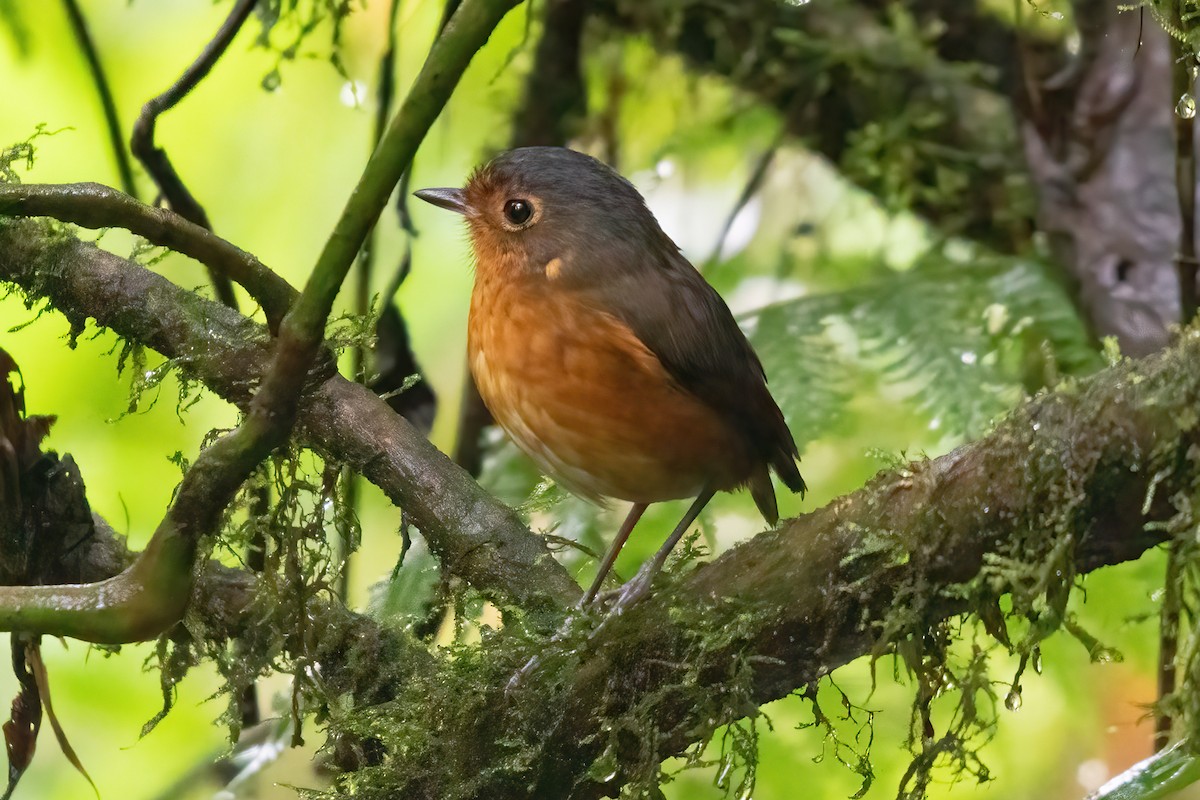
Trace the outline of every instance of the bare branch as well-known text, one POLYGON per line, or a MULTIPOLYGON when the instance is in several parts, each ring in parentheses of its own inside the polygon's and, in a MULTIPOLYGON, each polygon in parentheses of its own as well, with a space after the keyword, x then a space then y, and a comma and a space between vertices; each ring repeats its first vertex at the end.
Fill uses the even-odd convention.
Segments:
MULTIPOLYGON (((147 170, 170 207, 186 219, 203 228, 212 230, 212 226, 202 206, 188 190, 168 158, 166 151, 155 144, 154 137, 157 119, 164 112, 174 107, 207 75, 226 50, 256 5, 257 0, 237 0, 229 15, 213 38, 178 80, 164 92, 147 102, 135 123, 130 143, 131 150, 147 170)), ((220 301, 235 309, 237 305, 229 280, 216 273, 209 273, 220 301)))

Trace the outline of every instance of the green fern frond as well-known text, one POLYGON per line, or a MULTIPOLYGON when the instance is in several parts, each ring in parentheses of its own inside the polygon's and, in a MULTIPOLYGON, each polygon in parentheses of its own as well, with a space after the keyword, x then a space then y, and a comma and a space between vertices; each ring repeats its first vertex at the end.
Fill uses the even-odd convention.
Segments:
POLYGON ((852 367, 828 332, 826 322, 831 308, 825 295, 766 308, 759 315, 751 339, 769 378, 772 393, 789 423, 801 453, 811 441, 825 434, 842 419, 843 412, 849 401, 853 384, 852 367))
POLYGON ((1099 365, 1084 326, 1066 294, 1043 265, 1031 260, 983 255, 963 261, 935 251, 912 269, 848 291, 804 298, 768 307, 760 311, 754 340, 772 381, 772 388, 794 430, 820 432, 836 421, 847 396, 847 379, 855 368, 875 369, 951 435, 979 434, 990 420, 1016 402, 1028 387, 1025 372, 1028 353, 1049 353, 1058 369, 1075 374, 1099 365), (841 348, 828 337, 828 325, 841 319, 855 341, 841 348))

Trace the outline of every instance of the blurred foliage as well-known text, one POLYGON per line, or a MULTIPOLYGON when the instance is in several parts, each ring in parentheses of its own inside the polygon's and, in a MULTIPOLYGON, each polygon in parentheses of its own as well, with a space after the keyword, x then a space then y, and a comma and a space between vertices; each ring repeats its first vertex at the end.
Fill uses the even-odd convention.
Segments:
POLYGON ((353 0, 264 0, 255 4, 255 12, 261 24, 258 43, 277 55, 276 65, 262 78, 262 87, 269 91, 276 91, 282 83, 281 65, 285 61, 291 61, 302 55, 302 47, 313 33, 323 29, 329 32, 329 45, 323 43, 313 48, 314 53, 326 52, 330 63, 340 74, 346 75, 340 51, 340 44, 344 22, 356 5, 362 6, 353 0))
POLYGON ((958 259, 947 257, 947 247, 927 254, 911 268, 849 290, 809 296, 770 306, 758 313, 753 341, 775 385, 774 392, 802 445, 837 423, 856 377, 854 370, 872 366, 930 417, 935 426, 954 436, 973 437, 982 433, 988 421, 1014 404, 1028 387, 1026 371, 1028 362, 1052 359, 1046 370, 1079 374, 1100 364, 1082 322, 1071 310, 1070 300, 1043 263, 972 253, 958 259))
MULTIPOLYGON (((884 458, 945 452, 1036 391, 1099 366, 1100 360, 1053 269, 1036 251, 1003 257, 926 228, 905 213, 913 203, 953 198, 969 163, 924 141, 943 111, 933 97, 903 104, 890 123, 864 127, 850 142, 841 168, 880 191, 870 199, 793 141, 782 146, 762 186, 719 241, 717 235, 760 156, 778 140, 780 117, 723 81, 698 76, 644 39, 592 35, 585 66, 591 115, 577 144, 614 159, 644 192, 668 231, 697 264, 720 252, 705 272, 745 322, 804 455, 813 508, 861 484, 884 458)), ((950 621, 720 729, 713 740, 641 776, 673 798, 793 796, 799 773, 810 797, 983 796, 1011 799, 1073 796, 1143 756, 1149 741, 1140 706, 1153 699, 1153 592, 1162 585, 1159 557, 1084 577, 1021 584, 1030 563, 1051 573, 1064 556, 1048 535, 987 574, 1007 587, 994 601, 1002 623, 950 621), (1115 648, 1128 655, 1121 664, 1087 668, 1115 648), (1045 637, 1063 620, 1074 637, 1045 637)), ((400 516, 371 488, 357 514, 338 505, 335 470, 302 452, 281 453, 231 507, 220 545, 225 560, 239 564, 251 542, 264 542, 266 567, 253 613, 254 660, 241 647, 209 648, 195 619, 156 645, 102 651, 74 646, 52 669, 61 715, 76 718, 74 741, 105 793, 120 785, 129 797, 210 797, 212 776, 191 769, 212 759, 241 725, 236 703, 249 682, 273 672, 259 691, 284 722, 269 741, 289 738, 288 716, 320 714, 338 729, 429 747, 428 731, 395 731, 383 706, 364 716, 321 694, 312 666, 281 657, 283 637, 302 635, 312 599, 326 591, 337 569, 327 544, 339 529, 364 531, 352 601, 387 624, 422 632, 456 667, 453 681, 404 688, 462 714, 486 712, 460 701, 474 684, 520 664, 480 664, 478 643, 494 635, 497 612, 463 587, 441 585, 435 561, 419 542, 398 562, 400 516), (266 513, 254 504, 258 485, 277 499, 266 513)), ((331 0, 275 0, 260 4, 256 49, 239 41, 207 81, 164 122, 162 135, 221 233, 299 284, 362 164, 372 131, 369 84, 384 37, 385 4, 331 0)), ((61 415, 53 444, 80 460, 95 508, 139 545, 164 508, 180 470, 211 433, 234 424, 231 410, 189 385, 185 369, 101 332, 68 352, 57 319, 28 311, 14 296, 0 300, 5 342, 24 367, 31 411, 61 415), (133 392, 113 377, 113 366, 130 372, 133 392)), ((6 87, 0 137, 24 161, 35 130, 74 128, 44 141, 26 180, 113 180, 89 83, 55 6, 0 1, 0 81, 6 87)), ((85 2, 127 121, 190 60, 227 12, 228 3, 127 4, 122 0, 85 2)), ((476 161, 501 145, 531 56, 524 15, 517 13, 498 31, 423 149, 413 186, 457 184, 476 161)), ((419 210, 411 276, 399 296, 419 356, 442 397, 456 397, 461 376, 468 260, 455 221, 419 210)), ((482 481, 563 546, 560 555, 577 571, 588 571, 623 509, 599 510, 548 485, 514 448, 494 435, 482 481)), ((895 63, 930 63, 935 37, 895 3, 888 23, 906 45, 899 53, 864 53, 851 43, 796 39, 788 46, 812 49, 827 69, 875 70, 882 82, 895 63)), ((412 78, 441 18, 440 2, 400 1, 399 86, 412 78)), ((718 497, 702 519, 705 548, 719 552, 761 526, 748 497, 718 497)), ((266 762, 242 769, 236 796, 293 797, 273 783, 319 787, 309 749, 255 777, 266 762)), ((623 576, 656 547, 682 513, 677 503, 652 507, 617 566, 623 576)), ((46 751, 24 779, 30 797, 77 797, 81 788, 46 751)), ((204 280, 186 259, 140 256, 185 286, 204 280)), ((381 250, 397 255, 407 240, 389 214, 380 230, 381 250)), ((348 315, 338 331, 344 345, 362 341, 370 321, 348 315)), ((433 436, 443 448, 453 439, 452 413, 442 413, 433 436)), ((114 231, 100 243, 125 255, 140 246, 114 231)), ((920 614, 901 603, 892 624, 917 630, 920 614)), ((748 680, 747 664, 730 668, 731 692, 748 680)), ((1036 3, 1040 26, 1067 24, 1036 3)), ((387 778, 366 771, 347 780, 367 786, 387 778)), ((1177 703, 1199 697, 1191 672, 1177 703)), ((797 498, 780 497, 785 514, 802 509, 797 498)))

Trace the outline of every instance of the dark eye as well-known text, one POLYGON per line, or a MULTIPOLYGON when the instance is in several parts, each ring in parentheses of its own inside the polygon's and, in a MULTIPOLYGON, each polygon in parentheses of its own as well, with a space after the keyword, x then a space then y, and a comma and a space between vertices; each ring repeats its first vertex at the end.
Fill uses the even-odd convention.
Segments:
POLYGON ((508 222, 514 225, 521 225, 527 222, 533 214, 533 205, 528 200, 522 199, 510 199, 505 204, 503 213, 508 222))

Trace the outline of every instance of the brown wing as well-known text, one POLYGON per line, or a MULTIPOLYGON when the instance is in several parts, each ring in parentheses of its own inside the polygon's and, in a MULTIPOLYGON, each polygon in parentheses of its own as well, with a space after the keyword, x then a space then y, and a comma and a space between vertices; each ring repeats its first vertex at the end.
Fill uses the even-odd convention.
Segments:
MULTIPOLYGON (((647 255, 659 262, 646 269, 609 270, 608 279, 585 290, 591 302, 625 322, 640 340, 655 354, 678 383, 712 407, 745 436, 765 464, 769 464, 791 490, 803 493, 806 487, 797 467, 798 451, 780 410, 768 391, 762 365, 722 299, 686 259, 672 247, 647 255)), ((764 506, 761 487, 755 487, 755 498, 768 520, 774 515, 764 506)))

